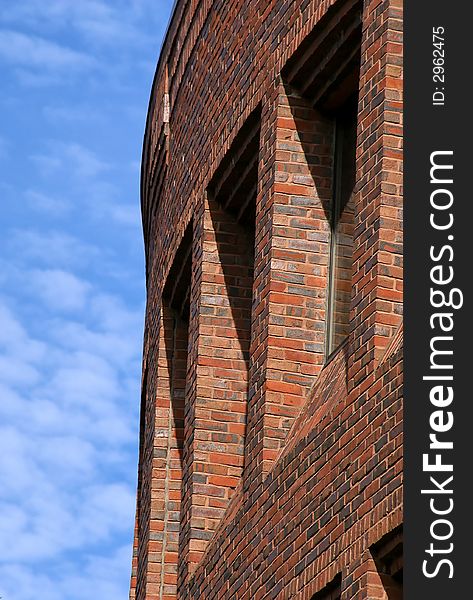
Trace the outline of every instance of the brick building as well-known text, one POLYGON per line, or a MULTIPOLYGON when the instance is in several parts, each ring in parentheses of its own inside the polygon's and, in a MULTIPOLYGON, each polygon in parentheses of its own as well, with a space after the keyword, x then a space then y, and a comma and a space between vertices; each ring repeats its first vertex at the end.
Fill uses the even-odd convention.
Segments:
POLYGON ((402 0, 177 0, 154 79, 145 135, 142 168, 142 208, 147 268, 147 306, 144 344, 139 473, 131 597, 140 600, 203 599, 256 600, 400 599, 402 593, 402 0))

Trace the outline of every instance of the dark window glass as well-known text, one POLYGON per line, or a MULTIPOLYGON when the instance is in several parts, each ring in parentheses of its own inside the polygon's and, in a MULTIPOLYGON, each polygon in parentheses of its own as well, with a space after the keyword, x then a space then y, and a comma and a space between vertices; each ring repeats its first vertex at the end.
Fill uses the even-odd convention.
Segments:
POLYGON ((348 335, 349 329, 354 223, 354 201, 353 194, 355 185, 356 165, 357 102, 357 97, 352 97, 335 115, 334 170, 333 195, 330 226, 331 232, 327 312, 327 327, 326 356, 330 355, 344 340, 348 335))

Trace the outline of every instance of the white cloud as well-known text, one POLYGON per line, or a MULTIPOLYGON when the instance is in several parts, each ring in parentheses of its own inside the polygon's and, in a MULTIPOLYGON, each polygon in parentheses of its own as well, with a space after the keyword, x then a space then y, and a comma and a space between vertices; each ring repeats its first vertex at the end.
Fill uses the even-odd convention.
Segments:
POLYGON ((133 311, 126 307, 120 299, 109 294, 101 293, 96 295, 92 303, 92 311, 100 320, 105 330, 108 331, 128 332, 128 334, 135 331, 135 334, 141 335, 142 323, 142 310, 138 309, 133 311))
POLYGON ((141 226, 141 216, 137 189, 135 201, 126 203, 120 199, 122 192, 118 186, 106 176, 115 169, 112 165, 102 159, 94 152, 80 144, 72 142, 65 143, 56 140, 48 143, 46 152, 31 155, 30 159, 35 163, 40 174, 47 181, 67 181, 67 187, 68 197, 56 198, 34 190, 28 190, 25 194, 28 203, 35 209, 56 217, 72 211, 86 211, 87 216, 95 220, 112 221, 118 225, 139 230, 141 226))
POLYGON ((0 19, 8 23, 24 23, 37 28, 46 28, 50 30, 55 30, 65 27, 70 27, 92 43, 101 45, 126 41, 127 45, 133 44, 139 45, 148 40, 142 29, 138 25, 140 20, 145 19, 161 23, 155 4, 124 0, 116 0, 112 3, 99 0, 47 0, 29 0, 26 2, 18 3, 6 9, 0 9, 0 19))
POLYGON ((100 252, 96 246, 87 243, 69 234, 58 231, 41 231, 29 229, 18 229, 13 231, 7 242, 8 248, 14 257, 16 262, 33 261, 48 265, 53 265, 58 267, 67 266, 88 265, 98 259, 100 252))
POLYGON ((83 70, 95 65, 95 60, 88 55, 50 41, 34 35, 27 35, 14 30, 2 29, 0 33, 0 56, 6 62, 14 66, 45 70, 48 71, 83 70))
POLYGON ((39 170, 41 174, 45 177, 49 176, 60 170, 62 162, 61 158, 59 156, 40 154, 38 155, 34 155, 30 157, 37 165, 39 170))
POLYGON ((139 153, 149 85, 171 0, 107 0, 24 0, 0 3, 0 61, 4 66, 4 88, 0 102, 5 122, 0 143, 9 168, 2 171, 0 193, 7 201, 1 233, 0 286, 0 596, 7 600, 91 600, 125 600, 128 594, 135 502, 140 371, 144 312, 138 181, 139 153), (22 83, 38 87, 26 91, 18 85, 22 83))
POLYGON ((27 190, 25 193, 25 197, 28 204, 32 209, 41 212, 46 213, 51 216, 62 216, 70 210, 70 205, 66 200, 53 197, 34 190, 27 190))
POLYGON ((72 364, 64 365, 59 368, 50 382, 50 392, 62 395, 61 402, 69 408, 78 407, 95 417, 105 416, 112 407, 112 403, 119 395, 120 388, 117 373, 107 362, 95 355, 83 353, 76 353, 71 356, 72 364))
POLYGON ((19 357, 5 356, 0 355, 0 379, 4 384, 31 385, 39 380, 39 373, 37 369, 20 358, 19 357))
MULTIPOLYGON (((83 574, 75 568, 67 569, 67 552, 97 548, 122 534, 132 535, 135 495, 133 482, 134 464, 129 448, 136 438, 136 404, 138 375, 140 346, 136 343, 138 314, 125 307, 120 300, 110 295, 98 294, 91 283, 80 280, 70 273, 53 269, 35 271, 30 289, 32 296, 38 293, 35 285, 44 286, 48 294, 55 288, 70 311, 74 308, 67 286, 78 298, 76 309, 89 305, 92 324, 76 323, 72 320, 56 321, 56 329, 45 322, 41 341, 31 334, 21 322, 19 315, 0 297, 0 454, 0 540, 8 552, 0 553, 0 594, 25 600, 37 596, 37 586, 41 585, 41 598, 76 598, 82 600, 92 597, 100 590, 103 598, 117 598, 126 588, 123 581, 102 570, 108 568, 128 574, 131 548, 131 536, 127 547, 94 567, 90 557, 83 574), (44 561, 62 563, 60 581, 37 570, 44 561), (135 373, 134 384, 130 387, 130 369, 135 373), (82 330, 81 336, 68 336, 76 329, 82 330)), ((54 299, 47 297, 46 314, 57 309, 54 299)))
POLYGON ((87 215, 95 220, 111 221, 128 228, 141 229, 141 215, 137 189, 135 202, 124 203, 120 198, 122 192, 118 186, 106 176, 115 169, 112 165, 101 159, 96 153, 78 143, 53 141, 49 142, 47 152, 31 155, 30 159, 35 163, 41 176, 47 181, 58 180, 67 182, 69 198, 57 199, 31 189, 25 193, 29 203, 37 209, 55 216, 61 215, 72 210, 87 211, 87 215))
POLYGON ((20 598, 27 600, 32 600, 38 598, 38 590, 41 590, 41 600, 89 600, 93 598, 123 600, 128 597, 126 591, 129 581, 129 572, 123 566, 131 563, 131 546, 122 546, 111 551, 109 557, 105 558, 98 554, 90 554, 86 556, 80 570, 75 569, 67 562, 51 576, 34 572, 31 568, 18 563, 13 563, 0 568, 0 577, 4 600, 20 598))
POLYGON ((76 482, 78 475, 91 477, 93 475, 97 458, 96 453, 97 451, 91 442, 71 433, 71 435, 57 435, 53 437, 49 436, 45 442, 36 448, 37 456, 37 460, 42 463, 48 464, 49 467, 61 469, 67 464, 67 473, 73 474, 76 482))
POLYGON ((134 204, 118 204, 111 207, 111 215, 114 221, 121 224, 128 226, 141 228, 141 217, 140 210, 138 202, 134 204))
POLYGON ((104 120, 104 116, 97 107, 84 104, 85 105, 61 105, 49 104, 43 107, 42 111, 44 115, 49 121, 54 122, 62 121, 65 122, 79 122, 102 121, 104 120))
POLYGON ((49 269, 47 270, 35 270, 30 273, 31 284, 37 291, 39 296, 51 311, 77 311, 83 309, 91 288, 90 284, 80 279, 71 273, 60 269, 49 269))
POLYGON ((45 358, 47 345, 45 343, 31 338, 30 337, 18 318, 14 314, 11 309, 0 295, 0 351, 8 351, 8 355, 36 364, 45 358))
POLYGON ((64 174, 73 176, 79 179, 86 178, 92 179, 101 173, 109 169, 110 165, 98 158, 97 154, 77 143, 56 141, 49 144, 49 152, 45 154, 37 154, 30 157, 37 164, 39 169, 43 176, 47 177, 51 175, 55 175, 60 171, 64 174))
POLYGON ((101 160, 91 151, 78 144, 72 143, 62 145, 63 155, 66 161, 72 161, 74 174, 80 177, 94 177, 104 171, 109 169, 111 167, 107 163, 101 160))

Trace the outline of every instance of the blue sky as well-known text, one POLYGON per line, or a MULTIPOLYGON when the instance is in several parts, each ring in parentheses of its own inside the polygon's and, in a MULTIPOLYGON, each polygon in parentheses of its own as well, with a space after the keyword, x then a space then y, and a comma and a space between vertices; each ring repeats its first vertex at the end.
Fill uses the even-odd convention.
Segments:
POLYGON ((140 376, 144 304, 144 266, 139 207, 139 167, 143 131, 151 82, 172 3, 168 0, 0 0, 0 511, 0 595, 5 600, 120 600, 128 597, 135 500, 140 376))

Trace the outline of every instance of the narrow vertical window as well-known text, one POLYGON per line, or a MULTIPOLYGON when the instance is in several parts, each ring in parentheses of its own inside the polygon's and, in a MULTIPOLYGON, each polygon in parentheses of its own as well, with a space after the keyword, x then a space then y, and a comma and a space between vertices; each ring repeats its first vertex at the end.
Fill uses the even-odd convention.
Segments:
MULTIPOLYGON (((325 214, 330 235, 326 245, 319 245, 326 258, 327 272, 325 286, 325 311, 320 311, 325 317, 325 338, 324 349, 325 361, 343 342, 350 332, 350 308, 352 291, 351 287, 354 227, 354 193, 356 174, 356 156, 358 93, 360 82, 360 76, 363 3, 359 0, 341 0, 331 7, 283 68, 284 82, 296 90, 314 109, 320 123, 326 118, 332 127, 331 159, 326 159, 323 146, 315 149, 310 147, 311 138, 302 132, 300 139, 306 146, 305 154, 312 162, 311 174, 319 176, 319 181, 314 180, 325 214), (328 181, 320 181, 320 176, 325 176, 328 181)), ((312 139, 321 139, 319 134, 312 139)))
MULTIPOLYGON (((260 106, 247 119, 213 177, 208 190, 208 243, 206 248, 218 262, 217 272, 206 286, 207 290, 213 292, 222 302, 211 314, 214 331, 211 353, 219 360, 219 369, 224 368, 226 374, 225 397, 232 400, 234 408, 239 402, 242 416, 246 416, 246 408, 248 392, 254 270, 256 219, 256 201, 258 178, 260 131, 260 106)), ((230 448, 243 456, 244 434, 238 438, 234 438, 238 447, 230 448)), ((221 381, 218 385, 219 394, 222 389, 221 381)))
POLYGON ((383 537, 380 541, 373 545, 370 549, 371 554, 375 562, 379 576, 380 582, 387 600, 402 600, 403 596, 403 531, 402 526, 400 526, 383 537))
POLYGON ((160 482, 152 489, 151 508, 151 539, 155 549, 151 552, 153 573, 160 572, 159 588, 162 596, 164 589, 173 589, 177 581, 177 574, 183 470, 185 403, 187 376, 191 276, 192 268, 192 222, 186 230, 169 272, 163 292, 159 341, 153 464, 153 481, 160 482))
POLYGON ((341 584, 342 580, 341 575, 339 572, 332 581, 327 584, 324 588, 312 596, 311 600, 341 600, 341 584))
POLYGON ((219 296, 225 299, 225 306, 229 307, 225 315, 227 319, 225 337, 237 340, 236 351, 227 353, 227 357, 233 361, 231 368, 234 372, 234 376, 247 383, 241 399, 246 405, 249 370, 249 353, 251 338, 252 298, 254 278, 254 261, 256 225, 255 221, 258 174, 260 124, 259 109, 250 115, 215 175, 208 190, 208 203, 220 266, 223 277, 220 281, 221 285, 216 291, 219 296))
POLYGON ((202 224, 201 244, 196 249, 196 274, 200 295, 195 307, 198 317, 196 325, 194 375, 195 397, 189 398, 191 417, 187 422, 192 429, 191 455, 185 459, 181 529, 188 537, 188 565, 197 563, 214 531, 225 514, 226 508, 241 477, 244 465, 247 405, 248 401, 250 352, 254 274, 256 194, 258 179, 260 126, 259 109, 248 117, 214 173, 205 194, 202 224))
POLYGON ((354 204, 353 193, 355 185, 356 163, 357 101, 357 95, 353 95, 337 112, 334 121, 335 128, 334 135, 334 163, 333 196, 330 219, 330 242, 329 275, 327 301, 326 357, 330 355, 344 340, 349 335, 351 290, 351 280, 353 245, 354 219, 354 204))
POLYGON ((173 413, 173 431, 177 444, 177 448, 182 461, 184 429, 184 409, 187 374, 188 340, 192 259, 192 223, 188 227, 178 250, 167 279, 163 294, 163 323, 170 396, 173 413))

